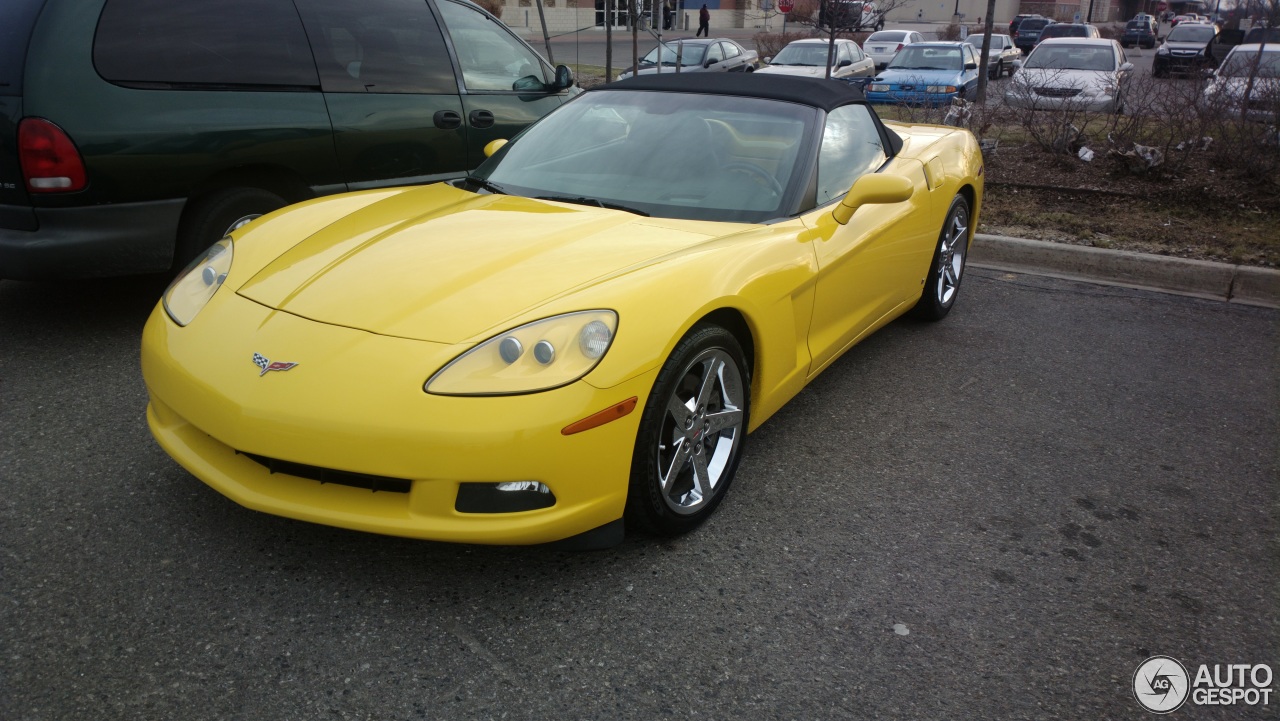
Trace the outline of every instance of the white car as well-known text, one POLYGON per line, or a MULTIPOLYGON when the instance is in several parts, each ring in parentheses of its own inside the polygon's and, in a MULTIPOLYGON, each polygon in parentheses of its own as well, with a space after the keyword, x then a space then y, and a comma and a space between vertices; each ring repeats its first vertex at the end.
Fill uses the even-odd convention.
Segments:
MULTIPOLYGON (((759 73, 825 78, 829 54, 829 40, 820 38, 811 38, 791 42, 774 57, 765 59, 767 65, 758 70, 759 73)), ((853 40, 837 38, 831 64, 831 78, 873 77, 874 73, 874 63, 853 40)))
POLYGON ((1274 123, 1280 115, 1280 45, 1241 44, 1236 46, 1229 52, 1204 89, 1203 98, 1207 107, 1225 107, 1229 113, 1237 117, 1241 114, 1249 73, 1260 52, 1262 53, 1245 117, 1251 120, 1274 123))
POLYGON ((1012 107, 1046 110, 1069 108, 1098 112, 1123 113, 1125 95, 1133 69, 1119 43, 1112 39, 1064 37, 1048 39, 1038 44, 1025 61, 1014 63, 1020 69, 1006 87, 1005 102, 1012 107))
POLYGON ((924 41, 923 35, 919 32, 907 30, 883 30, 871 34, 863 43, 863 50, 873 61, 877 71, 883 69, 903 47, 910 44, 924 41))

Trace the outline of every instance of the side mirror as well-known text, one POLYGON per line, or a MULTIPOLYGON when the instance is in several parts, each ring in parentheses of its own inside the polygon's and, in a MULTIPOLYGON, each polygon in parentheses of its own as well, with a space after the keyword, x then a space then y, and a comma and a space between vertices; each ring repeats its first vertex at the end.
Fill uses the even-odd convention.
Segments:
POLYGON ((770 64, 772 60, 772 56, 767 56, 763 58, 763 62, 766 64, 770 64))
POLYGON ((969 62, 964 65, 966 70, 975 70, 978 68, 978 64, 975 62, 969 62))
POLYGON ((856 180, 845 197, 833 210, 834 219, 842 225, 846 225, 860 206, 870 204, 890 204, 904 202, 910 199, 914 192, 914 183, 909 179, 901 176, 872 173, 862 176, 856 180))
POLYGON ((1015 59, 1012 64, 1015 70, 1021 69, 1023 65, 1023 61, 1020 59, 1015 59))
POLYGON ((555 80, 551 89, 554 91, 564 90, 573 86, 575 81, 574 74, 571 68, 564 65, 559 65, 556 67, 555 80))
POLYGON ((852 60, 846 59, 840 61, 837 66, 839 68, 849 67, 853 64, 852 60))
POLYGON ((1125 62, 1119 68, 1119 72, 1129 72, 1133 71, 1134 67, 1133 63, 1125 62))
POLYGON ((483 151, 486 158, 492 156, 509 141, 505 139, 495 139, 484 146, 483 151))
POLYGON ((717 61, 710 59, 708 59, 708 60, 704 62, 703 67, 704 68, 710 68, 717 61))

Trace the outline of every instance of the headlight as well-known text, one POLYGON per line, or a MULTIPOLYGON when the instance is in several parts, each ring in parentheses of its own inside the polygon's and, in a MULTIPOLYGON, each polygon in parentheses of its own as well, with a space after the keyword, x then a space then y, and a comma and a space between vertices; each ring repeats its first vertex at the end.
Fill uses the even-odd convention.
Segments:
POLYGON ((891 87, 887 84, 871 84, 867 86, 869 91, 874 92, 888 92, 891 87))
POLYGON ((172 320, 180 326, 188 325, 213 296, 224 281, 231 267, 233 254, 233 246, 231 237, 226 237, 216 243, 181 272, 169 286, 162 297, 163 306, 172 320))
POLYGON ((610 347, 617 327, 617 314, 609 310, 594 310, 571 313, 532 322, 490 338, 453 360, 429 379, 424 386, 426 392, 441 395, 510 395, 546 390, 569 384, 583 377, 595 367, 610 347))
POLYGON ((1168 55, 1170 51, 1166 46, 1161 46, 1157 51, 1156 55, 1168 55))
POLYGON ((934 85, 926 87, 926 93, 955 93, 957 90, 956 86, 947 86, 934 85))

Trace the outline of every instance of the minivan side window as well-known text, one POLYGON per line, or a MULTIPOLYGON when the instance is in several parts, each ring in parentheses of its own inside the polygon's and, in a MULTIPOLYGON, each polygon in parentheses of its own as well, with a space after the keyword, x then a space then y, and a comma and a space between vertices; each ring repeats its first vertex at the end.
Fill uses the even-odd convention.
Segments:
POLYGON ((93 56, 96 69, 106 80, 124 85, 205 86, 291 86, 313 89, 319 85, 316 69, 298 13, 291 0, 203 0, 199 2, 176 2, 172 0, 108 0, 101 14, 94 41, 93 56))
POLYGON ((469 90, 511 91, 516 81, 531 74, 544 83, 549 80, 540 58, 503 26, 474 8, 447 0, 437 3, 457 55, 465 86, 469 90))
POLYGON ((439 24, 424 0, 297 0, 320 73, 324 92, 373 93, 457 94, 457 83, 439 24))

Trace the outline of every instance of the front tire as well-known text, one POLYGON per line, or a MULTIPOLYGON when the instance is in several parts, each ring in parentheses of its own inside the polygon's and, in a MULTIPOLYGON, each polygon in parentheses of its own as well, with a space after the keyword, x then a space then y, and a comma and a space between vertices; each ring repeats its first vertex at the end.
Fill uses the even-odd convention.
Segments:
POLYGON ((692 530, 706 520, 724 498, 740 461, 748 427, 750 374, 741 346, 733 335, 717 325, 699 324, 680 341, 660 370, 641 417, 633 458, 625 515, 628 526, 662 536, 676 536, 692 530))
POLYGON ((969 242, 970 209, 964 196, 957 195, 953 200, 946 216, 925 282, 921 297, 912 311, 913 316, 922 320, 937 321, 945 317, 954 305, 958 295, 961 278, 965 267, 969 242))

